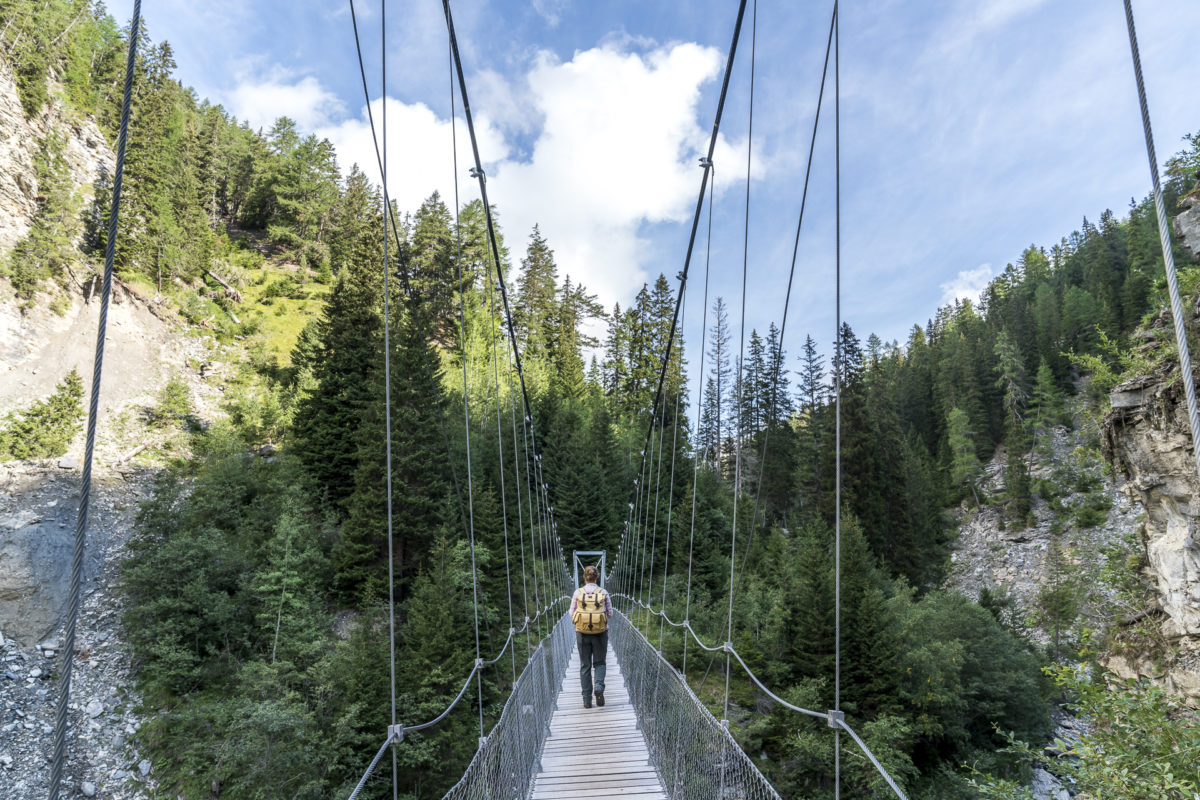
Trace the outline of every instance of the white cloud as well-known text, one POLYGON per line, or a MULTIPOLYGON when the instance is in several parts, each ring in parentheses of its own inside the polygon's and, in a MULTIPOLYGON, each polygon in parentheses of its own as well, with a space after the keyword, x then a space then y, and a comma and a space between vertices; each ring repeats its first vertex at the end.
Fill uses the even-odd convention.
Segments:
MULTIPOLYGON (((625 304, 650 273, 674 274, 681 264, 650 264, 644 230, 647 225, 690 220, 702 175, 697 163, 708 143, 708 120, 701 120, 701 88, 718 76, 722 61, 719 51, 688 42, 632 53, 628 43, 612 42, 578 53, 567 63, 541 53, 522 80, 510 84, 493 72, 474 82, 485 89, 474 104, 480 153, 488 176, 489 199, 499 208, 513 262, 518 264, 533 225, 538 223, 555 252, 560 274, 585 284, 609 308, 615 301, 625 304)), ((401 210, 414 210, 436 189, 449 204, 454 196, 451 123, 423 104, 388 99, 389 191, 401 210)), ((366 107, 354 118, 329 123, 319 101, 303 119, 290 110, 302 126, 333 142, 344 173, 355 163, 375 181, 378 169, 366 107)), ((465 204, 479 195, 468 173, 473 161, 465 122, 460 118, 457 131, 460 201, 465 204)), ((719 138, 713 160, 725 175, 745 174, 746 141, 719 138)), ((329 94, 307 78, 291 86, 308 88, 310 96, 318 101, 329 94)), ((371 106, 377 130, 382 131, 382 103, 376 99, 371 106)), ((756 154, 753 176, 764 175, 767 162, 756 154)), ((733 180, 722 180, 717 191, 735 186, 733 180)), ((272 102, 283 107, 292 94, 272 102)))
POLYGON ((943 292, 941 301, 942 305, 949 305, 959 300, 970 300, 977 305, 981 294, 993 277, 993 270, 990 264, 985 263, 973 269, 959 271, 956 277, 950 281, 939 285, 943 292))
MULTIPOLYGON (((560 272, 586 284, 607 307, 616 301, 626 302, 648 272, 646 248, 639 233, 645 224, 686 221, 694 205, 701 175, 696 160, 707 144, 708 130, 698 120, 702 85, 716 77, 722 63, 718 50, 688 43, 659 48, 643 54, 627 52, 616 42, 578 53, 565 64, 543 54, 528 75, 528 93, 543 123, 529 160, 499 164, 493 194, 507 218, 510 245, 516 254, 536 221, 555 251, 560 272)), ((732 144, 721 138, 714 159, 719 167, 744 162, 745 144, 732 144)), ((679 264, 652 266, 673 275, 679 264)))
POLYGON ((532 4, 534 9, 545 21, 552 28, 557 27, 561 19, 562 13, 570 0, 533 0, 532 4))
POLYGON ((269 129, 276 119, 282 116, 291 117, 302 130, 311 130, 344 113, 344 107, 337 97, 312 76, 294 79, 277 70, 264 77, 244 78, 228 95, 228 108, 234 116, 249 123, 253 129, 269 129))
MULTIPOLYGON (((387 105, 388 159, 388 192, 402 212, 414 211, 436 189, 448 205, 452 205, 454 196, 453 141, 450 121, 439 117, 423 103, 408 104, 390 98, 387 105)), ((358 118, 315 129, 317 135, 328 139, 334 144, 342 171, 348 173, 352 164, 357 164, 374 182, 379 182, 379 170, 367 111, 364 106, 358 118)), ((476 116, 475 121, 481 156, 486 172, 491 173, 495 163, 507 157, 508 149, 503 137, 486 117, 476 116)), ((465 121, 460 117, 457 124, 460 198, 464 204, 478 197, 475 182, 467 175, 473 162, 465 121)), ((378 134, 382 137, 383 103, 377 99, 370 104, 378 134)))

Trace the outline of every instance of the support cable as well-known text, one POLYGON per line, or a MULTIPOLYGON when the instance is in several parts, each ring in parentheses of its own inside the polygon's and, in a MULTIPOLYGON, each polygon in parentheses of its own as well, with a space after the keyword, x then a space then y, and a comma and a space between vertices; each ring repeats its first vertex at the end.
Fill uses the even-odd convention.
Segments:
MULTIPOLYGON (((498 372, 499 361, 498 348, 496 340, 496 318, 493 286, 489 277, 485 276, 485 282, 488 288, 489 324, 489 336, 492 346, 492 356, 493 376, 496 394, 498 468, 505 553, 505 570, 508 606, 508 618, 510 631, 513 627, 513 592, 510 561, 509 532, 503 439, 501 400, 501 385, 498 372)), ((514 686, 516 681, 515 647, 512 652, 512 680, 514 686)))
MULTIPOLYGON (((476 662, 481 659, 479 629, 479 580, 477 572, 473 504, 473 484, 471 450, 471 439, 465 310, 465 289, 462 272, 462 239, 461 235, 459 186, 458 181, 456 120, 454 96, 453 53, 450 52, 450 99, 455 216, 456 246, 455 264, 459 298, 459 314, 463 388, 464 424, 466 455, 469 525, 469 544, 471 564, 475 650, 476 662)), ((482 673, 477 669, 475 673, 478 691, 478 723, 480 740, 484 738, 482 673)))
MULTIPOLYGON (((676 623, 666 618, 667 623, 677 627, 682 627, 702 650, 713 653, 726 653, 736 660, 749 679, 765 694, 782 707, 813 718, 825 720, 836 732, 844 729, 852 738, 888 784, 900 800, 908 800, 906 795, 862 740, 845 721, 844 716, 840 711, 820 712, 792 704, 770 690, 752 670, 738 652, 730 644, 716 645, 708 645, 699 636, 689 622, 676 623)), ((660 612, 649 609, 653 614, 666 617, 660 612)), ((637 601, 627 596, 621 596, 622 599, 637 601)))
MULTIPOLYGON (((374 151, 382 180, 383 164, 367 82, 357 22, 354 0, 349 0, 350 11, 365 105, 371 130, 374 151)), ((446 412, 439 392, 435 398, 440 426, 462 524, 466 530, 467 516, 456 465, 446 425, 446 412)), ((403 293, 409 300, 410 311, 419 336, 423 339, 428 339, 417 293, 412 290, 407 270, 402 268, 397 271, 403 293)), ((388 202, 385 212, 391 223, 392 239, 399 253, 401 245, 394 209, 388 202)), ((430 386, 437 384, 430 361, 427 357, 422 360, 430 386)), ((386 105, 386 95, 383 100, 386 105)))
MULTIPOLYGON (((709 187, 708 220, 705 258, 704 291, 703 295, 699 379, 702 383, 704 376, 704 365, 707 328, 708 293, 709 283, 711 247, 712 213, 715 182, 715 169, 712 169, 713 179, 709 187)), ((685 623, 689 620, 693 564, 695 524, 699 466, 702 454, 695 454, 693 465, 691 512, 689 528, 688 572, 684 618, 685 623)), ((682 671, 686 680, 687 670, 687 639, 686 634, 683 638, 683 648, 682 671)), ((701 391, 697 407, 697 431, 700 430, 703 406, 703 391, 701 391)))
MULTIPOLYGON (((745 214, 744 225, 742 290, 741 295, 741 316, 739 336, 739 349, 737 391, 737 431, 735 437, 735 475, 734 480, 730 567, 726 639, 724 706, 722 724, 728 727, 731 666, 733 596, 735 579, 737 530, 739 497, 741 493, 742 441, 745 434, 744 405, 744 395, 746 379, 744 362, 746 293, 748 270, 748 239, 750 215, 754 96, 756 53, 756 30, 757 0, 753 1, 750 71, 750 93, 748 113, 748 125, 745 214)), ((725 759, 722 757, 721 786, 723 795, 725 775, 725 759)))
MULTIPOLYGON (((385 420, 386 484, 386 504, 388 557, 389 642, 390 698, 390 722, 393 727, 397 724, 397 701, 395 611, 395 568, 393 530, 393 510, 390 351, 390 292, 389 277, 390 273, 388 232, 390 201, 387 177, 388 156, 386 87, 387 81, 386 0, 381 0, 381 47, 382 55, 381 70, 383 103, 381 112, 382 120, 382 198, 384 206, 383 256, 384 278, 383 289, 384 311, 385 420)), ((398 797, 398 761, 396 749, 392 747, 392 786, 393 800, 398 797)))
MULTIPOLYGON (((525 544, 523 510, 521 495, 521 481, 519 449, 516 427, 516 403, 515 388, 512 381, 511 357, 506 360, 506 374, 509 385, 511 420, 513 439, 514 487, 516 491, 517 501, 517 516, 519 536, 523 602, 522 606, 527 628, 529 617, 529 600, 525 554, 525 544)), ((526 664, 530 657, 530 649, 527 642, 526 655, 526 664)), ((535 607, 537 602, 535 584, 535 607)), ((489 293, 491 285, 489 280, 489 293)))
POLYGON ((140 28, 140 0, 135 0, 130 28, 111 208, 105 247, 105 261, 86 435, 85 455, 82 470, 80 496, 75 527, 70 589, 64 638, 63 658, 58 689, 50 780, 50 800, 59 800, 66 750, 66 735, 68 724, 68 711, 72 682, 76 632, 80 607, 93 466, 108 309, 110 301, 124 165, 127 142, 138 35, 140 28))
POLYGON ((493 214, 487 195, 486 176, 482 165, 461 59, 457 42, 449 0, 443 0, 443 6, 457 78, 474 159, 473 176, 477 179, 486 220, 489 241, 494 261, 515 363, 520 384, 524 408, 529 422, 531 445, 536 458, 538 454, 537 438, 533 423, 532 409, 524 377, 521 358, 502 270, 493 214))
POLYGON ((1168 286, 1175 334, 1180 363, 1180 372, 1184 385, 1194 459, 1198 475, 1200 475, 1200 416, 1197 409, 1197 401, 1184 316, 1177 279, 1169 229, 1161 187, 1140 57, 1137 41, 1131 0, 1124 0, 1125 13, 1149 164, 1152 180, 1157 222, 1168 286))
MULTIPOLYGON (((668 499, 667 534, 665 547, 661 605, 664 620, 666 617, 666 604, 667 582, 669 571, 671 538, 673 515, 673 494, 675 474, 676 454, 678 445, 679 417, 679 409, 683 388, 681 384, 676 391, 676 399, 673 420, 672 455, 671 454, 668 499)), ((660 631, 658 649, 661 654, 663 645, 664 628, 660 624, 660 631)), ((686 297, 681 321, 682 327, 686 330, 686 297)))
MULTIPOLYGON (((798 246, 801 233, 814 157, 815 145, 831 53, 835 17, 831 16, 825 58, 812 131, 801 201, 792 254, 782 319, 775 356, 776 369, 772 381, 772 416, 777 411, 778 389, 783 358, 783 342, 785 337, 798 254, 798 246)), ((757 525, 764 474, 767 459, 770 428, 769 424, 764 432, 764 437, 759 460, 759 470, 754 507, 751 519, 757 525)), ((748 535, 748 540, 739 571, 735 589, 735 599, 745 573, 754 533, 753 526, 748 535)), ((834 2, 834 15, 837 10, 834 2)))
MULTIPOLYGON (((842 373, 845 369, 845 356, 842 338, 841 309, 840 194, 840 23, 837 4, 835 0, 834 17, 835 155, 835 299, 837 332, 836 339, 839 364, 835 372, 835 401, 836 409, 835 438, 835 662, 835 701, 834 710, 840 714, 841 708, 841 534, 842 501, 841 413, 842 373)), ((841 771, 840 754, 840 728, 835 728, 835 742, 834 755, 835 777, 834 794, 835 800, 840 800, 841 771)))
MULTIPOLYGON (((732 38, 729 49, 707 154, 700 162, 703 169, 702 179, 694 214, 683 267, 678 277, 680 284, 667 341, 667 347, 658 379, 655 397, 651 407, 651 418, 645 439, 648 446, 653 427, 654 417, 653 410, 657 408, 663 392, 665 377, 671 354, 683 296, 682 289, 686 284, 703 207, 705 192, 713 166, 713 158, 733 67, 747 0, 740 0, 732 38)), ((646 447, 642 448, 642 460, 646 458, 646 447)))

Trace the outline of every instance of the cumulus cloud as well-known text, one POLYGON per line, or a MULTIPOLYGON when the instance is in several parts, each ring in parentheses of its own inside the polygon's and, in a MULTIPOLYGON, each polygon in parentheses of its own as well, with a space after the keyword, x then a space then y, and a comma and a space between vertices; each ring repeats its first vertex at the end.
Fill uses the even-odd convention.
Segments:
POLYGON ((290 77, 276 71, 264 77, 244 78, 228 95, 228 108, 234 116, 249 123, 253 129, 269 129, 278 117, 286 116, 294 120, 302 130, 312 130, 345 112, 340 100, 313 76, 290 77))
MULTIPOLYGON (((644 232, 646 226, 690 220, 702 176, 697 159, 708 145, 709 121, 700 119, 702 88, 718 76, 722 63, 718 50, 686 42, 636 51, 630 43, 613 41, 579 53, 565 63, 548 54, 539 55, 525 74, 510 82, 493 72, 472 83, 483 91, 473 96, 480 153, 488 176, 489 199, 499 208, 513 260, 518 263, 533 225, 538 224, 555 252, 560 274, 587 285, 606 306, 627 301, 651 272, 675 273, 679 263, 649 265, 644 232)), ((413 210, 436 189, 449 204, 453 196, 451 123, 424 104, 388 99, 389 191, 402 210, 413 210)), ((294 91, 274 101, 273 114, 286 113, 335 145, 343 172, 355 163, 376 181, 379 175, 366 107, 354 117, 331 123, 321 103, 328 93, 304 80, 289 85, 294 91), (313 102, 306 117, 298 113, 303 104, 286 102, 306 87, 313 102)), ((465 122, 458 120, 460 200, 465 204, 479 196, 468 173, 472 160, 465 122)), ((728 175, 742 172, 746 159, 746 141, 720 138, 713 159, 728 175)), ((371 103, 377 129, 382 127, 382 101, 371 103)), ((765 162, 756 158, 754 177, 764 174, 765 162)))
POLYGON ((987 286, 994 274, 991 265, 985 263, 973 269, 959 271, 957 275, 953 280, 940 284, 943 293, 941 301, 942 305, 948 305, 960 300, 969 300, 977 304, 981 293, 987 286))
MULTIPOLYGON (((607 305, 627 299, 646 276, 647 258, 640 232, 645 224, 685 221, 694 205, 701 175, 696 162, 707 142, 708 132, 698 119, 702 86, 716 77, 722 64, 718 50, 688 43, 658 48, 645 53, 631 53, 614 43, 576 53, 570 62, 560 62, 547 55, 541 56, 527 76, 527 93, 543 122, 529 159, 498 164, 494 193, 509 222, 510 243, 514 234, 522 241, 536 221, 554 249, 560 272, 586 284, 607 305)), ((720 140, 714 158, 718 165, 744 162, 745 144, 720 140)), ((672 275, 678 265, 654 266, 672 275)))
MULTIPOLYGON (((450 120, 440 118, 423 103, 408 104, 389 98, 387 103, 388 143, 388 186, 390 196, 402 211, 414 211, 434 191, 439 192, 446 203, 452 206, 454 197, 453 134, 450 120)), ((368 112, 364 106, 357 118, 318 128, 314 133, 333 142, 343 172, 348 172, 353 163, 377 183, 380 178, 368 112)), ((495 163, 507 157, 508 147, 503 137, 487 117, 477 116, 475 121, 480 150, 486 172, 491 172, 495 163)), ((457 120, 459 179, 460 195, 464 204, 477 197, 474 181, 469 178, 468 171, 473 164, 465 120, 457 120)), ((375 99, 371 105, 378 134, 382 136, 383 102, 375 99)))

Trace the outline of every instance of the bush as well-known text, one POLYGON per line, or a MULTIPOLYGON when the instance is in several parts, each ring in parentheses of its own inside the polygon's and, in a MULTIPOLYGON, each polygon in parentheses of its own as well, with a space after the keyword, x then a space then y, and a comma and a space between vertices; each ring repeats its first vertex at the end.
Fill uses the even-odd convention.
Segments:
POLYGON ((157 405, 149 411, 149 417, 152 423, 159 427, 183 423, 192 413, 190 391, 185 382, 177 376, 173 376, 163 388, 159 394, 157 405))
POLYGON ((292 275, 284 275, 271 282, 264 288, 262 296, 263 300, 279 298, 303 299, 305 295, 303 289, 292 275))
POLYGON ((82 426, 83 412, 81 402, 83 395, 83 383, 77 371, 73 368, 58 385, 54 393, 46 399, 34 403, 28 410, 9 413, 0 424, 0 460, 50 458, 63 455, 82 426))
MULTIPOLYGON (((1054 769, 1072 778, 1076 796, 1109 800, 1191 800, 1200 793, 1200 778, 1196 766, 1196 755, 1200 750, 1200 719, 1162 689, 1142 681, 1111 685, 1082 669, 1060 666, 1047 670, 1059 687, 1074 698, 1070 705, 1075 714, 1092 720, 1091 730, 1072 746, 1057 739, 1054 748, 1067 757, 1054 760, 1054 769)), ((973 783, 983 797, 993 800, 1024 800, 1030 796, 1028 789, 1013 782, 978 773, 973 783)), ((1045 756, 1010 733, 1008 751, 1029 763, 1044 762, 1045 756)))

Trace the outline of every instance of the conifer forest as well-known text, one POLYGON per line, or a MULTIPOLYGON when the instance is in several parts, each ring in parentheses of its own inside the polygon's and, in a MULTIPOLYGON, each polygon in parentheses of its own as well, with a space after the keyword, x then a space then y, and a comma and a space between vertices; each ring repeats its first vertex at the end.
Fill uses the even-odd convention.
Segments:
MULTIPOLYGON (((1054 508, 1056 533, 1098 525, 1109 511, 1104 421, 1115 386, 1175 363, 1159 233, 1150 194, 1120 210, 1089 209, 1076 230, 1017 252, 979 297, 934 308, 899 340, 881 340, 868 320, 844 319, 838 332, 766 325, 738 340, 739 297, 709 296, 702 363, 673 324, 677 286, 666 266, 625 305, 602 305, 586 276, 564 272, 543 229, 513 230, 497 201, 499 266, 494 264, 483 203, 431 194, 416 208, 391 206, 384 282, 384 202, 373 164, 345 165, 331 143, 286 116, 257 131, 180 83, 170 44, 140 37, 115 262, 117 280, 141 295, 164 297, 182 337, 201 331, 232 353, 219 413, 203 416, 179 385, 162 390, 150 424, 180 444, 159 462, 152 495, 139 510, 120 571, 121 619, 139 694, 137 746, 154 764, 158 798, 341 798, 351 793, 389 723, 389 610, 395 613, 396 702, 408 722, 435 717, 454 699, 475 662, 475 589, 482 652, 496 653, 511 628, 537 615, 555 554, 532 540, 528 464, 515 459, 533 429, 562 549, 619 551, 644 447, 657 462, 655 493, 642 495, 661 537, 643 567, 653 578, 651 603, 713 643, 726 641, 726 599, 732 591, 732 642, 752 670, 784 700, 813 709, 834 708, 833 540, 841 459, 841 704, 867 744, 912 799, 1024 798, 1064 712, 1087 717, 1093 725, 1063 773, 1077 798, 1189 798, 1200 791, 1200 723, 1183 701, 1147 682, 1106 681, 1097 660, 1121 645, 1083 612, 1086 577, 1065 565, 1024 613, 999 589, 968 597, 950 582, 959 525, 988 514, 1006 534, 1037 526, 1036 508, 1054 508), (512 362, 505 302, 523 366, 519 377, 512 362), (385 394, 390 398, 390 477, 384 448, 385 394), (660 367, 675 332, 659 400, 660 367)), ((56 102, 70 118, 92 120, 115 149, 129 30, 93 0, 8 0, 0 5, 0 47, 27 117, 56 102)), ((103 269, 109 195, 83 196, 66 166, 64 133, 52 131, 38 144, 36 210, 26 235, 0 258, 0 284, 22 309, 51 303, 103 269)), ((799 723, 735 669, 728 713, 736 740, 783 798, 833 799, 833 739, 823 725, 799 723)), ((396 746, 400 798, 439 798, 459 779, 477 747, 476 688, 444 721, 396 746)), ((86 406, 78 373, 0 421, 0 461, 58 457, 79 434, 86 406)), ((483 725, 496 721, 524 661, 553 622, 540 619, 514 642, 515 655, 482 670, 483 725)), ((1162 189, 1170 218, 1198 187, 1200 132, 1173 149, 1162 189)), ((725 659, 693 648, 684 677, 720 719, 725 659)), ((1139 592, 1142 563, 1135 548, 1093 555, 1115 594, 1139 592)), ((891 797, 870 762, 844 750, 841 797, 891 797)), ((679 670, 686 633, 630 611, 631 618, 679 670)), ((1200 266, 1176 240, 1181 292, 1189 309, 1200 286, 1200 266)), ((374 781, 359 797, 391 797, 389 782, 374 781)))

